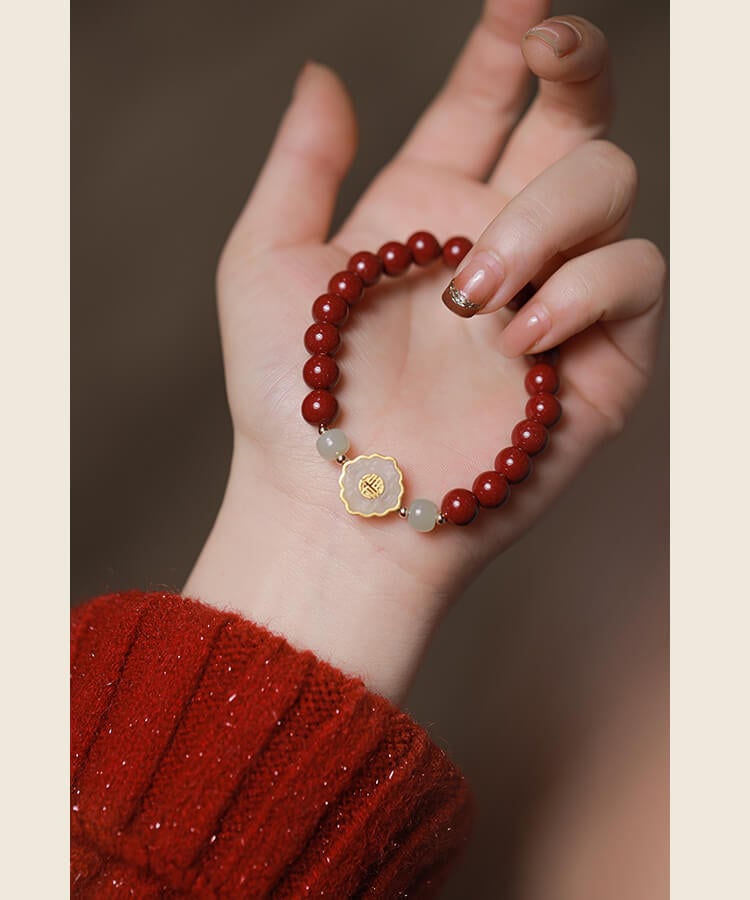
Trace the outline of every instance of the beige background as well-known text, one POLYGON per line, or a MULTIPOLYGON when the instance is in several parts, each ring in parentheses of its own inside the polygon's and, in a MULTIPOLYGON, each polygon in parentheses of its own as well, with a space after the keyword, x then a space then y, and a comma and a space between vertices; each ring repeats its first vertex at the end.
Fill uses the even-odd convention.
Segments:
MULTIPOLYGON (((72 601, 108 589, 182 584, 218 508, 229 459, 230 440, 213 295, 213 274, 220 247, 265 155, 298 68, 310 56, 336 67, 350 87, 361 118, 361 149, 339 203, 342 213, 398 144, 445 74, 477 13, 480 4, 296 2, 267 5, 189 0, 105 6, 81 0, 72 6, 73 169, 72 260, 72 601)), ((445 890, 446 898, 610 898, 666 896, 667 636, 667 360, 664 340, 656 377, 625 434, 602 452, 547 518, 482 575, 444 622, 406 705, 457 761, 475 786, 481 814, 473 844, 445 890)), ((641 198, 631 230, 667 247, 667 3, 587 1, 555 10, 586 15, 606 30, 612 44, 620 105, 612 137, 633 155, 641 170, 641 198)))

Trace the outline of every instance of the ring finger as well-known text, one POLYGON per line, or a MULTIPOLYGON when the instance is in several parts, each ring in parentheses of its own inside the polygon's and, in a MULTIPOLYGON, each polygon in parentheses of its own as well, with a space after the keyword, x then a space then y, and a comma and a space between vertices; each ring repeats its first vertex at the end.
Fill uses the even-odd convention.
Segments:
MULTIPOLYGON (((512 357, 527 353, 542 352, 560 344, 597 322, 623 322, 644 316, 659 303, 664 291, 665 264, 660 252, 653 244, 640 238, 622 241, 599 248, 567 262, 538 290, 526 306, 516 314, 500 335, 499 344, 501 352, 512 357)), ((646 367, 651 349, 643 334, 634 334, 627 347, 620 348, 642 368, 646 367)))
POLYGON ((557 254, 585 247, 590 249, 597 244, 597 236, 605 234, 608 241, 617 240, 620 223, 623 229, 633 205, 637 186, 637 173, 633 161, 621 150, 608 142, 592 141, 580 146, 546 170, 510 201, 486 229, 462 264, 443 295, 445 305, 460 316, 469 317, 477 313, 492 313, 505 306, 557 254))

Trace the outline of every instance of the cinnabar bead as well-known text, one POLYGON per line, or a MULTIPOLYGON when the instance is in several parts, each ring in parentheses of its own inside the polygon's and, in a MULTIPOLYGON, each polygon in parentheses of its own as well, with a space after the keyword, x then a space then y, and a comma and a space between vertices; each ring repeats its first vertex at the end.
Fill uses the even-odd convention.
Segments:
POLYGON ((442 251, 442 257, 445 264, 454 269, 464 258, 472 247, 472 243, 468 238, 457 236, 449 239, 444 245, 442 251))
POLYGON ((303 377, 306 384, 310 387, 316 389, 327 389, 333 387, 338 382, 339 376, 339 369, 337 364, 333 358, 329 356, 321 354, 316 354, 308 359, 303 368, 303 377))
POLYGON ((519 483, 526 479, 531 471, 532 467, 532 462, 525 450, 515 447, 506 447, 497 454, 494 465, 495 470, 504 476, 510 484, 519 483))
POLYGON ((327 390, 316 389, 310 392, 304 399, 301 406, 302 417, 310 424, 316 426, 331 424, 338 412, 338 404, 335 397, 327 390))
POLYGON ((355 254, 351 257, 347 265, 347 269, 358 275, 364 285, 369 286, 378 282, 383 272, 383 264, 380 258, 376 255, 367 251, 363 251, 355 254))
POLYGON ((396 241, 391 241, 384 244, 379 250, 377 255, 381 259, 385 273, 390 276, 397 276, 403 274, 409 267, 412 261, 412 254, 408 247, 396 241))
POLYGON ((559 388, 559 379, 556 371, 553 366, 546 363, 539 363, 533 366, 528 371, 525 377, 525 386, 528 393, 532 395, 540 392, 555 394, 559 388))
POLYGON ((507 479, 501 474, 493 470, 484 472, 477 476, 472 486, 472 491, 481 506, 487 508, 496 508, 502 505, 508 498, 510 491, 507 479))
POLYGON ((343 325, 346 322, 349 315, 349 306, 347 302, 341 295, 333 293, 326 293, 319 296, 314 302, 312 308, 312 314, 316 323, 328 323, 337 326, 343 325))
POLYGON ((364 286, 362 281, 358 275, 348 270, 344 270, 333 275, 328 284, 328 291, 340 295, 349 303, 355 303, 362 298, 364 291, 364 286))
POLYGON ((562 412, 562 408, 560 402, 554 395, 542 392, 531 396, 527 402, 525 410, 528 418, 539 422, 548 428, 554 426, 560 419, 562 412))
POLYGON ((428 232, 423 231, 419 231, 410 236, 406 244, 412 254, 414 262, 419 266, 425 266, 437 259, 441 256, 441 247, 435 236, 428 232))
POLYGON ((511 438, 513 445, 521 449, 530 455, 534 455, 542 451, 546 445, 548 436, 546 428, 538 421, 531 419, 525 419, 518 423, 514 428, 512 432, 511 438))
POLYGON ((472 522, 478 513, 479 507, 477 497, 469 490, 459 488, 449 491, 444 497, 441 504, 441 514, 452 524, 463 526, 472 522))
POLYGON ((326 323, 315 323, 306 330, 304 337, 304 344, 307 350, 312 354, 318 353, 335 354, 339 348, 340 342, 340 337, 338 328, 332 324, 326 323))

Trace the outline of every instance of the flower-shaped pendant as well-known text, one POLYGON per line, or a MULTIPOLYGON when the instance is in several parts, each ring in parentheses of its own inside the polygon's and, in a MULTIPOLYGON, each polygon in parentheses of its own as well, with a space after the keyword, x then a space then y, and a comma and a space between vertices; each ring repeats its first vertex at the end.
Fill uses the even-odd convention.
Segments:
POLYGON ((339 481, 341 498, 348 512, 365 517, 384 516, 399 509, 404 491, 403 477, 395 459, 377 454, 359 456, 344 463, 339 481))

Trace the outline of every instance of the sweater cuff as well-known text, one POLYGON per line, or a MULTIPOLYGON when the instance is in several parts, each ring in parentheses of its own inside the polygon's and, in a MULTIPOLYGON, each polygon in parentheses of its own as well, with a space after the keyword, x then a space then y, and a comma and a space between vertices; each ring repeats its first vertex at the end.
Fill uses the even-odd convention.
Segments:
POLYGON ((168 593, 130 593, 100 597, 72 613, 71 754, 73 894, 79 896, 122 896, 123 889, 145 898, 173 891, 199 897, 401 896, 432 897, 469 836, 473 809, 468 784, 452 762, 408 716, 356 679, 241 616, 168 593))

